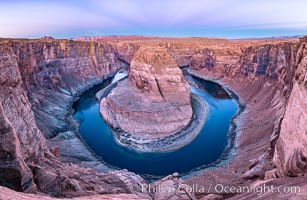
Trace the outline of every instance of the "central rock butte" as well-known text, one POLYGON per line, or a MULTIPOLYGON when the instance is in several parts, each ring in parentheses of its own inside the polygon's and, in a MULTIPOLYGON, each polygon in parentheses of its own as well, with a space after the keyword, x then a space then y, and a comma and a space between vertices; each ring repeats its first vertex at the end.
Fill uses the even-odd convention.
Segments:
POLYGON ((191 107, 190 88, 176 62, 165 48, 157 46, 151 47, 143 46, 139 48, 131 62, 131 67, 128 79, 121 81, 118 84, 107 97, 102 99, 100 105, 100 112, 104 119, 108 123, 114 128, 130 134, 135 137, 141 139, 154 139, 167 137, 176 133, 187 126, 191 120, 193 112, 191 107))

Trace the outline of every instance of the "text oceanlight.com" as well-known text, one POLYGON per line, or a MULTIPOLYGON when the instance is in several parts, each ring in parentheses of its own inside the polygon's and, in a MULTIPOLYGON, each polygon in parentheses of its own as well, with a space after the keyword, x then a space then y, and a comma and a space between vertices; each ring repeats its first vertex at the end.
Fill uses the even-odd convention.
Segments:
POLYGON ((159 193, 168 193, 179 192, 186 193, 184 192, 195 193, 213 193, 228 194, 251 193, 256 193, 257 195, 261 195, 265 193, 300 193, 302 189, 298 186, 278 186, 268 185, 264 184, 256 186, 246 186, 248 185, 235 186, 220 184, 212 184, 206 187, 201 185, 195 184, 191 185, 183 184, 179 184, 178 187, 171 187, 164 185, 160 185, 142 184, 142 192, 148 191, 149 193, 153 194, 158 192, 159 193))

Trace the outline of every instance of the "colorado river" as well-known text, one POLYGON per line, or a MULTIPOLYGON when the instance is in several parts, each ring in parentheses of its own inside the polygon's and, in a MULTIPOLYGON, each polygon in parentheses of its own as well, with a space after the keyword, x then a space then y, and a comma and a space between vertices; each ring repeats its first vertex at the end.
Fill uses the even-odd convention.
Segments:
POLYGON ((195 139, 185 146, 174 151, 161 153, 143 153, 137 152, 131 149, 117 144, 109 127, 104 121, 99 112, 99 102, 95 97, 96 92, 108 85, 107 81, 94 87, 82 94, 79 100, 75 102, 74 107, 75 112, 74 117, 79 123, 79 133, 82 138, 93 151, 107 163, 113 166, 131 171, 140 174, 146 174, 158 176, 170 174, 174 172, 185 173, 197 167, 207 165, 216 161, 220 158, 228 143, 228 133, 230 126, 231 119, 234 117, 238 110, 238 105, 220 86, 214 83, 195 78, 185 74, 185 78, 190 82, 191 92, 201 97, 208 105, 208 115, 204 126, 200 133, 195 139))

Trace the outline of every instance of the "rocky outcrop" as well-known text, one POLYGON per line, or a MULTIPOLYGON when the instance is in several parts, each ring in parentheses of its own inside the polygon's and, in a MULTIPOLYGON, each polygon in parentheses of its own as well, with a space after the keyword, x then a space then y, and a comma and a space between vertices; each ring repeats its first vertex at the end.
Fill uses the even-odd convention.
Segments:
POLYGON ((4 116, 3 111, 2 105, 0 103, 0 125, 1 123, 0 132, 0 162, 1 160, 0 169, 0 185, 2 185, 13 189, 19 191, 31 192, 36 190, 36 186, 33 180, 33 176, 29 168, 25 163, 20 147, 20 143, 16 133, 14 129, 11 125, 7 118, 4 116))
POLYGON ((307 130, 307 103, 306 99, 307 95, 307 53, 306 42, 302 43, 298 53, 298 57, 297 61, 298 65, 296 72, 294 85, 287 105, 285 114, 281 124, 281 127, 279 137, 275 146, 275 150, 273 160, 273 162, 277 169, 275 169, 275 177, 294 176, 302 174, 307 173, 307 136, 306 138, 307 130))
POLYGON ((178 172, 163 178, 162 179, 151 184, 146 187, 149 193, 153 194, 153 199, 156 200, 168 199, 173 200, 179 199, 182 200, 196 200, 197 198, 195 197, 193 189, 189 186, 180 178, 178 172))
POLYGON ((105 120, 115 129, 120 129, 141 139, 153 139, 166 137, 174 134, 187 126, 191 120, 192 116, 192 111, 189 86, 183 77, 182 73, 173 59, 164 48, 158 47, 141 47, 137 52, 131 63, 131 67, 128 79, 121 82, 106 98, 102 99, 100 106, 100 111, 105 120))

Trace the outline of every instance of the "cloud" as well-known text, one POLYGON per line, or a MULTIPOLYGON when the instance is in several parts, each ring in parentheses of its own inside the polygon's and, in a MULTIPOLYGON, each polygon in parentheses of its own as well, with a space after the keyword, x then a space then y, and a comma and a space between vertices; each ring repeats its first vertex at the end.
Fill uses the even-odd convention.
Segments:
POLYGON ((55 3, 25 3, 20 3, 0 5, 0 25, 1 29, 0 36, 5 37, 12 37, 26 35, 39 35, 59 32, 63 31, 67 31, 77 29, 92 29, 99 28, 105 26, 112 28, 120 26, 122 22, 100 15, 98 16, 93 14, 90 12, 85 12, 76 7, 64 5, 60 5, 55 3))
POLYGON ((305 10, 307 3, 305 0, 252 0, 248 1, 244 0, 166 0, 157 0, 153 1, 137 0, 68 0, 64 1, 56 0, 46 2, 35 0, 23 1, 17 0, 12 3, 12 1, 5 0, 0 2, 0 37, 34 37, 40 35, 59 35, 102 34, 147 34, 153 34, 166 33, 172 35, 182 35, 183 32, 191 34, 195 32, 198 34, 209 32, 213 34, 219 31, 226 31, 225 35, 227 36, 227 30, 243 30, 288 29, 290 32, 294 30, 299 33, 307 30, 307 13, 305 10))

